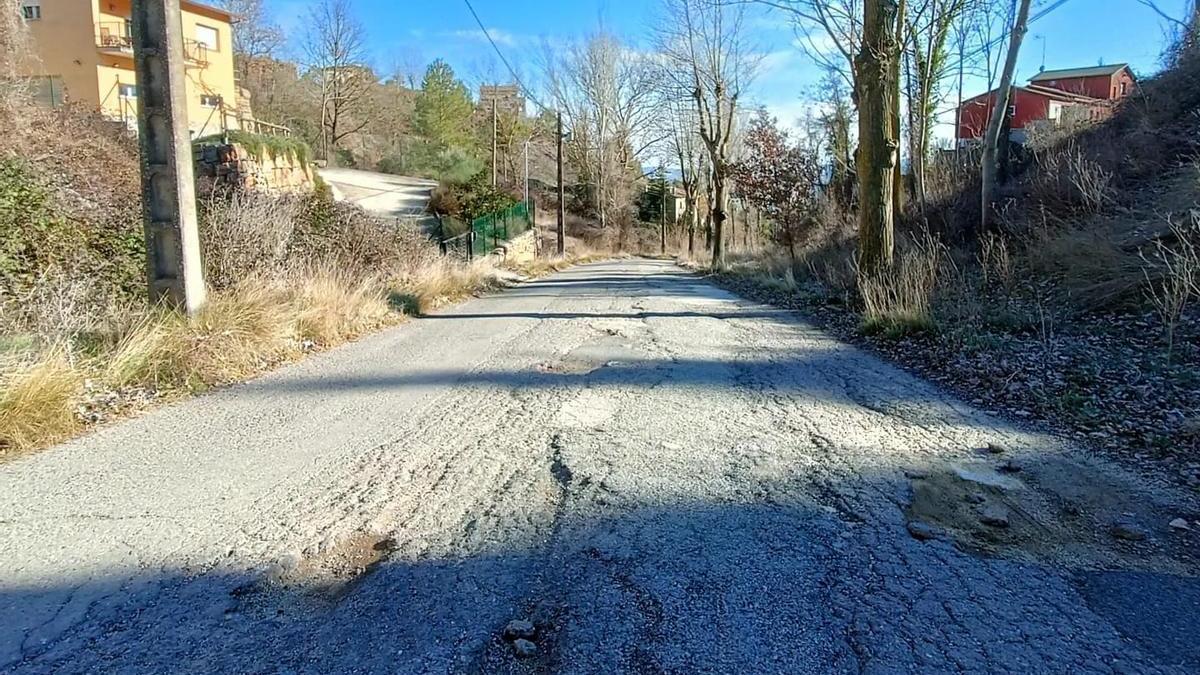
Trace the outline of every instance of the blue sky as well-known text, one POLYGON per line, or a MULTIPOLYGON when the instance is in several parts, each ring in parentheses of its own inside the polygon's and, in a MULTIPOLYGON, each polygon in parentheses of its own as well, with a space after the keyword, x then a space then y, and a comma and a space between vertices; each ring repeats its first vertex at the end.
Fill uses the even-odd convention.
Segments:
MULTIPOLYGON (((1031 26, 1019 67, 1019 82, 1037 73, 1045 51, 1046 67, 1052 69, 1128 61, 1140 75, 1155 72, 1164 40, 1165 23, 1152 11, 1135 0, 1070 0, 1031 26)), ((444 58, 473 87, 485 81, 510 80, 462 0, 353 0, 367 30, 376 67, 388 72, 397 66, 411 70, 421 70, 433 58, 444 58)), ((476 10, 505 55, 531 83, 536 77, 538 57, 546 44, 583 35, 602 24, 635 45, 649 44, 651 28, 659 13, 657 0, 472 0, 476 10)), ((785 123, 792 123, 810 105, 805 98, 819 79, 819 72, 795 45, 796 36, 786 16, 761 9, 751 19, 755 45, 765 56, 763 67, 751 93, 754 105, 765 105, 785 123)), ((277 20, 294 35, 303 28, 307 0, 267 0, 277 20)), ((1161 9, 1180 17, 1188 0, 1157 0, 1161 9)), ((967 96, 984 90, 982 81, 967 82, 967 96)), ((1048 4, 1047 0, 1035 0, 1035 6, 1048 4)))

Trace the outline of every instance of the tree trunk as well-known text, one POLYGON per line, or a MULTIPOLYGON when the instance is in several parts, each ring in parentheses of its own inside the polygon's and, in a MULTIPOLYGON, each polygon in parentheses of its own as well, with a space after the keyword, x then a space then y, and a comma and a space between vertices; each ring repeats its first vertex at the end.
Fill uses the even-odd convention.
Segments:
POLYGON ((895 17, 893 21, 893 30, 892 39, 894 46, 890 54, 889 71, 890 99, 888 103, 891 120, 890 135, 896 147, 896 158, 893 164, 893 214, 902 214, 906 200, 906 194, 901 163, 899 159, 901 136, 901 79, 900 74, 903 57, 903 34, 905 22, 906 0, 899 0, 895 17))
POLYGON ((694 257, 695 247, 695 214, 693 208, 689 206, 686 215, 686 223, 688 231, 688 250, 689 258, 694 257))
POLYGON ((1020 0, 1019 11, 1013 26, 1009 48, 999 88, 996 94, 996 100, 985 138, 981 169, 981 231, 986 231, 989 227, 992 204, 992 196, 995 186, 997 166, 996 156, 1000 140, 1001 129, 1012 97, 1011 90, 1013 77, 1021 44, 1026 32, 1031 0, 1020 0))
POLYGON ((894 133, 893 93, 897 83, 892 80, 893 62, 897 55, 896 20, 898 9, 896 0, 864 0, 864 20, 862 48, 855 60, 855 85, 859 114, 859 146, 856 164, 859 184, 859 267, 866 273, 871 274, 891 266, 894 247, 894 182, 898 159, 899 144, 894 133))
POLYGON ((714 207, 712 211, 712 240, 713 246, 712 267, 717 270, 724 265, 724 244, 723 239, 724 225, 727 215, 725 208, 727 189, 725 176, 721 172, 714 175, 714 207))

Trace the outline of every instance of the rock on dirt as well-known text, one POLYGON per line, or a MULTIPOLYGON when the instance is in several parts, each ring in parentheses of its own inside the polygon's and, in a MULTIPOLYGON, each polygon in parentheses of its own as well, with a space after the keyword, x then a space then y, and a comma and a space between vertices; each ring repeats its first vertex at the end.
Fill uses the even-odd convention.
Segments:
POLYGON ((1000 505, 993 504, 985 507, 980 514, 980 522, 990 527, 1005 528, 1009 527, 1009 514, 1008 509, 1000 505))
POLYGON ((938 531, 927 523, 916 521, 909 521, 906 526, 909 533, 913 538, 922 541, 932 540, 938 538, 938 531))
POLYGON ((987 453, 992 454, 1005 454, 1008 450, 1007 446, 1000 443, 992 442, 987 445, 985 449, 987 453))
POLYGON ((1131 521, 1124 520, 1113 523, 1110 529, 1110 534, 1115 538, 1128 541, 1142 541, 1146 539, 1147 535, 1146 531, 1131 521))
POLYGON ((1009 459, 998 467, 997 470, 1002 473, 1010 474, 1020 472, 1023 468, 1011 459, 1009 459))
POLYGON ((504 630, 504 638, 508 640, 530 640, 536 635, 536 627, 531 621, 520 619, 509 621, 504 630))
POLYGON ((515 639, 512 644, 514 652, 519 658, 529 658, 537 655, 537 645, 530 641, 525 639, 515 639))

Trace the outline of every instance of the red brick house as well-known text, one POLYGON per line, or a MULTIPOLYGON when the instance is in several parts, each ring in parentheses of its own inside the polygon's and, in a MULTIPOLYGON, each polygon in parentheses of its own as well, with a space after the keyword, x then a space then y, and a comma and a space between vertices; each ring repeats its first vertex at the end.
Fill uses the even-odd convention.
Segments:
MULTIPOLYGON (((1102 119, 1110 114, 1114 104, 1132 93, 1137 81, 1127 64, 1116 64, 1111 66, 1102 66, 1041 72, 1024 87, 1014 86, 1012 100, 1009 107, 1011 138, 1014 142, 1023 143, 1031 126, 1043 122, 1060 123, 1067 113, 1096 120, 1102 119)), ((995 104, 996 90, 966 100, 959 109, 956 139, 961 144, 980 140, 984 135, 995 104)))

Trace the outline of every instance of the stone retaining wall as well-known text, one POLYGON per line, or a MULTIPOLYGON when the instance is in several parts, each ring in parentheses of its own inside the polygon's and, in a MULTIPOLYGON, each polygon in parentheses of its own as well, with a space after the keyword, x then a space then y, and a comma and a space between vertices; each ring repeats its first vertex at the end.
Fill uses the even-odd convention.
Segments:
POLYGON ((262 155, 255 155, 239 144, 206 145, 196 149, 195 156, 197 181, 206 181, 211 185, 231 185, 246 189, 254 189, 281 192, 301 192, 313 190, 315 185, 312 167, 287 153, 274 157, 265 151, 262 155))
POLYGON ((504 262, 512 264, 521 264, 531 262, 536 259, 539 253, 540 241, 535 230, 530 230, 509 240, 496 249, 492 254, 501 257, 504 262))

